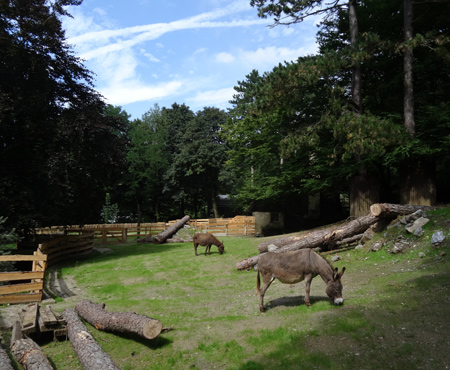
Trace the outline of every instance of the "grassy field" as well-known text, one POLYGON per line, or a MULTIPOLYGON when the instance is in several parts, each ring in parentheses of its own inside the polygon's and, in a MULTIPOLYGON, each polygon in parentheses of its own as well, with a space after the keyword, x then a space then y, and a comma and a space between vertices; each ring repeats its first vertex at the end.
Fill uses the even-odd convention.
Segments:
MULTIPOLYGON (((226 254, 220 255, 214 245, 210 256, 195 256, 192 242, 160 245, 140 244, 108 245, 112 252, 58 267, 58 273, 71 285, 83 290, 81 294, 53 305, 59 312, 85 298, 97 303, 105 302, 107 311, 131 311, 158 319, 171 329, 152 341, 106 333, 87 325, 93 336, 119 367, 125 370, 158 369, 363 369, 444 369, 450 366, 450 299, 449 226, 444 224, 450 217, 449 211, 433 214, 423 237, 414 239, 395 228, 375 238, 387 244, 381 251, 353 250, 338 253, 341 259, 332 265, 348 268, 342 279, 345 304, 339 307, 332 305, 325 293, 325 285, 320 277, 314 278, 311 290, 311 308, 304 306, 304 282, 288 286, 275 281, 265 295, 266 314, 259 313, 255 271, 237 271, 235 264, 245 258, 257 254, 257 246, 264 238, 223 237, 226 254), (401 233, 413 246, 404 253, 393 255, 388 252, 389 246, 401 233), (435 230, 443 230, 447 238, 439 248, 431 246, 430 237, 435 230)), ((69 341, 47 343, 42 346, 56 369, 73 370, 82 368, 69 341)))

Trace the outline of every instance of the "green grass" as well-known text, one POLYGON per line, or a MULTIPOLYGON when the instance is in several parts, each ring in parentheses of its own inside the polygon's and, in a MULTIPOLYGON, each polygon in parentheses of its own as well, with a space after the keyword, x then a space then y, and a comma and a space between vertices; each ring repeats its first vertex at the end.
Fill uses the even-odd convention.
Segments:
MULTIPOLYGON (((195 256, 192 244, 179 243, 163 245, 130 244, 108 246, 112 252, 57 267, 63 278, 74 280, 83 291, 83 297, 97 303, 106 302, 106 311, 132 311, 161 320, 165 326, 174 329, 163 333, 153 341, 99 331, 87 324, 89 330, 103 348, 121 368, 130 370, 141 369, 210 369, 215 368, 239 370, 260 369, 387 369, 410 368, 439 369, 450 363, 450 356, 447 350, 449 326, 449 261, 447 255, 440 255, 450 247, 447 241, 439 248, 430 245, 429 238, 442 225, 430 222, 425 234, 410 251, 399 255, 389 254, 387 246, 377 253, 358 250, 339 252, 341 259, 332 265, 347 268, 343 278, 345 304, 341 307, 333 306, 326 296, 324 282, 318 277, 314 279, 311 290, 312 308, 304 305, 304 282, 291 287, 275 281, 266 293, 265 302, 268 311, 264 314, 259 313, 255 271, 236 271, 236 263, 257 253, 257 245, 264 239, 229 237, 224 238, 226 254, 220 256, 214 246, 210 256, 195 256), (419 258, 418 252, 424 252, 427 257, 419 258)), ((81 367, 68 341, 44 344, 44 350, 57 369, 75 370, 81 367)), ((399 236, 400 231, 392 229, 375 238, 373 242, 382 238, 386 245, 399 236)), ((64 300, 53 305, 60 311, 75 304, 77 300, 64 300)), ((439 213, 434 219, 445 219, 447 213, 439 213)))

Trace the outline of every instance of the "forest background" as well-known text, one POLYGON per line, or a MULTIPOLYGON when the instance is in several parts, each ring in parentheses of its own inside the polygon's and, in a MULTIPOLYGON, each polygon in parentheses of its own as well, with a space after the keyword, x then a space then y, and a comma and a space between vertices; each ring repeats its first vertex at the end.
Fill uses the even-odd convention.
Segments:
POLYGON ((60 17, 67 16, 65 6, 81 4, 79 0, 18 0, 0 3, 0 177, 0 216, 8 217, 0 226, 25 235, 36 227, 122 221, 163 221, 189 215, 194 218, 218 217, 260 211, 284 212, 287 231, 365 214, 371 204, 379 201, 430 205, 449 201, 450 129, 450 42, 450 1, 378 0, 324 1, 303 0, 249 1, 261 17, 270 17, 278 27, 301 21, 307 16, 320 13, 325 16, 317 31, 319 53, 276 66, 271 71, 260 75, 255 69, 237 82, 231 108, 227 112, 211 106, 195 113, 185 104, 174 103, 171 107, 152 106, 140 119, 133 120, 121 107, 107 105, 94 87, 94 77, 66 43, 60 17), (309 212, 311 199, 318 201, 319 216, 312 220, 309 212), (226 195, 230 202, 228 208, 219 210, 218 195, 226 195))

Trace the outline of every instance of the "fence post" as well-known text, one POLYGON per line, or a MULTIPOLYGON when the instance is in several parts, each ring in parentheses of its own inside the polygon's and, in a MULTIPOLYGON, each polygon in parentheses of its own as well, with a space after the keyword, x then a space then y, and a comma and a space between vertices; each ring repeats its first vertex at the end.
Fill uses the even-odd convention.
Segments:
POLYGON ((106 244, 107 242, 107 231, 105 230, 100 231, 102 232, 102 244, 106 244))
POLYGON ((128 228, 125 227, 123 230, 123 242, 126 243, 127 243, 127 236, 128 228))

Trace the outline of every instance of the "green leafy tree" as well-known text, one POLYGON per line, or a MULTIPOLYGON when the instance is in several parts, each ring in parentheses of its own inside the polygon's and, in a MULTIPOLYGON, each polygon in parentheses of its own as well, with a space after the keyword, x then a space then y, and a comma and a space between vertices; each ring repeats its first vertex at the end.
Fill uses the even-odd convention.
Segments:
POLYGON ((169 166, 168 135, 168 128, 158 105, 156 105, 143 115, 142 119, 135 120, 131 123, 131 127, 129 132, 130 142, 130 147, 127 154, 127 158, 129 166, 128 170, 123 179, 121 187, 121 192, 131 205, 131 210, 137 213, 139 223, 145 218, 158 221, 167 215, 167 209, 168 205, 164 202, 165 198, 163 194, 165 183, 164 179, 166 171, 169 166))
POLYGON ((196 113, 195 117, 187 124, 183 139, 183 143, 180 152, 173 157, 173 164, 176 172, 184 175, 187 184, 186 191, 192 200, 191 206, 193 211, 193 216, 196 217, 200 214, 206 218, 212 213, 216 219, 219 215, 217 203, 217 197, 220 190, 226 190, 221 188, 220 175, 226 159, 226 148, 225 144, 219 135, 220 128, 225 123, 227 116, 226 112, 217 108, 206 108, 196 113), (199 212, 203 208, 208 211, 199 212))
POLYGON ((68 15, 64 7, 71 5, 79 5, 81 1, 71 0, 41 1, 0 1, 0 114, 0 171, 2 179, 0 186, 0 207, 11 225, 15 225, 19 233, 26 233, 35 226, 97 222, 102 205, 105 187, 116 180, 124 163, 124 149, 126 142, 122 134, 125 130, 121 121, 105 114, 105 105, 101 97, 92 87, 92 76, 67 45, 60 17, 68 15))

